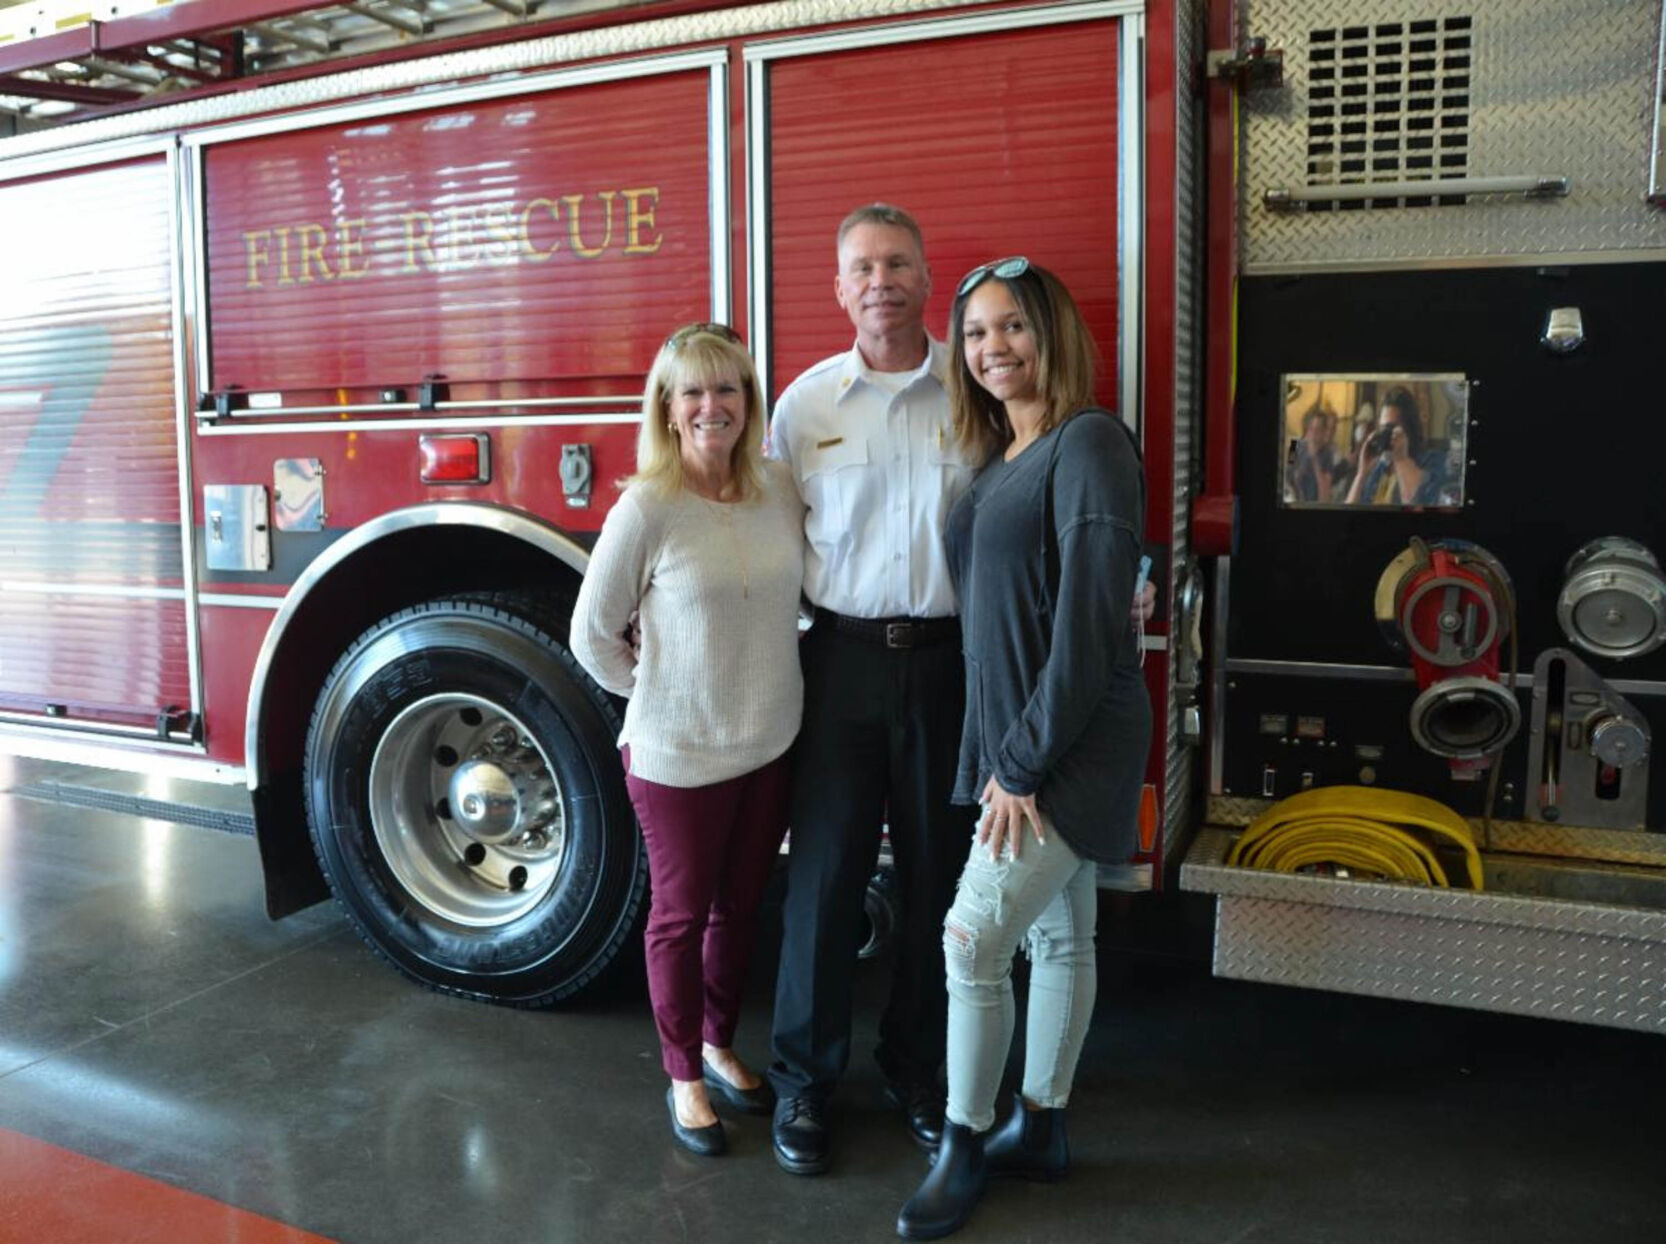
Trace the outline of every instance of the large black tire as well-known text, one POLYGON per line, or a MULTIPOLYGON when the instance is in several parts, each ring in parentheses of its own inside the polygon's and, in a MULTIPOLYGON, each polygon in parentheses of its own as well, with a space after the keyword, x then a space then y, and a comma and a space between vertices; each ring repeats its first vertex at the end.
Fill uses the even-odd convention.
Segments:
POLYGON ((330 673, 318 698, 307 739, 304 786, 311 835, 325 878, 369 946, 415 980, 449 994, 534 1007, 569 997, 593 981, 618 954, 636 926, 647 887, 646 858, 626 792, 616 742, 619 717, 610 699, 583 673, 561 642, 567 616, 559 601, 502 593, 437 600, 403 610, 377 622, 355 641, 330 673))

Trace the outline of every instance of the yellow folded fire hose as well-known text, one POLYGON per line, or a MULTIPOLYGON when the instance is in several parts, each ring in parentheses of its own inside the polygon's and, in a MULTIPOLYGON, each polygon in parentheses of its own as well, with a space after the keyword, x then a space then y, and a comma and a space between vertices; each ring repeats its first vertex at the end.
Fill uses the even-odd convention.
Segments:
POLYGON ((1280 800, 1252 822, 1229 851, 1227 864, 1289 873, 1327 865, 1377 877, 1439 887, 1452 884, 1436 852, 1437 847, 1455 847, 1461 851, 1469 889, 1484 889, 1480 857, 1467 822, 1446 805, 1419 795, 1357 786, 1314 788, 1280 800))

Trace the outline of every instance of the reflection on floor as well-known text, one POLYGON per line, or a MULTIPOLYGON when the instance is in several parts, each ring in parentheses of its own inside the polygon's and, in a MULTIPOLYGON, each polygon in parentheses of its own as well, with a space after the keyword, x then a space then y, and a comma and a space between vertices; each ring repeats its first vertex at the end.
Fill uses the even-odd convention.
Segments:
POLYGON ((0 1128, 0 1241, 48 1241, 52 1244, 107 1244, 118 1239, 125 1244, 180 1244, 187 1241, 237 1241, 241 1244, 331 1244, 326 1239, 150 1179, 145 1178, 0 1128))
MULTIPOLYGON (((411 985, 373 957, 327 904, 274 924, 265 918, 256 842, 244 833, 19 795, 47 775, 0 759, 0 1127, 13 1131, 0 1148, 0 1244, 165 1239, 183 1244, 323 1238, 350 1244, 696 1241, 806 1243, 892 1240, 895 1213, 925 1170, 896 1116, 882 1106, 872 1051, 886 976, 880 963, 860 967, 851 1066, 832 1104, 833 1171, 813 1180, 781 1173, 771 1159, 767 1119, 730 1119, 731 1156, 705 1161, 674 1147, 668 1135, 657 1046, 639 978, 551 1012, 508 1011, 438 996, 411 985), (101 1224, 71 1216, 95 1194, 114 1217, 101 1224), (168 1230, 186 1203, 205 1216, 168 1230)), ((1208 942, 1210 907, 1188 898, 1107 896, 1102 903, 1100 996, 1070 1111, 1074 1169, 1064 1184, 994 1186, 958 1242, 1337 1244, 1657 1244, 1666 1238, 1666 1191, 1660 1175, 1666 1095, 1666 1048, 1659 1036, 1214 980, 1195 953, 1208 942)), ((763 939, 737 1046, 755 1065, 767 1061, 773 942, 763 939)), ((124 779, 147 798, 168 799, 167 782, 124 779)), ((216 796, 233 813, 240 791, 216 796)))

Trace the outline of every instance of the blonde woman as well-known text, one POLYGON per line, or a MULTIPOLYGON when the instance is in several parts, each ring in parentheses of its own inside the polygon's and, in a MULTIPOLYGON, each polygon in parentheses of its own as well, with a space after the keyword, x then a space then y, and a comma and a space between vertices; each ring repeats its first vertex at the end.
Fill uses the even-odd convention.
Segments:
POLYGON ((702 1156, 724 1153, 727 1140, 710 1098, 759 1115, 773 1108, 767 1088, 732 1048, 759 903, 785 831, 788 789, 787 751, 799 729, 803 702, 796 627, 803 570, 801 501, 785 467, 763 460, 763 399, 750 358, 732 329, 703 322, 680 328, 667 339, 648 377, 636 472, 605 521, 574 610, 571 650, 600 685, 628 699, 621 738, 629 790, 648 852, 652 899, 645 936, 650 997, 669 1083, 667 1102, 674 1138, 702 1156))

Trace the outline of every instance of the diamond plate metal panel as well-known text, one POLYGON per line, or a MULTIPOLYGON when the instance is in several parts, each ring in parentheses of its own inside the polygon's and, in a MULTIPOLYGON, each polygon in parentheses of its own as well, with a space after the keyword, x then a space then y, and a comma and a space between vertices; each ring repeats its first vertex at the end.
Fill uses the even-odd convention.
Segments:
POLYGON ((1546 929, 1656 941, 1666 947, 1666 912, 1602 903, 1568 901, 1505 893, 1489 893, 1391 883, 1338 880, 1231 866, 1224 862, 1233 837, 1221 830, 1202 831, 1182 869, 1183 888, 1219 894, 1440 919, 1469 920, 1534 929, 1546 929))
POLYGON ((1219 829, 1201 832, 1182 870, 1182 888, 1219 894, 1214 963, 1215 974, 1232 978, 1444 1004, 1666 1033, 1666 913, 1615 906, 1292 876, 1226 867, 1223 861, 1233 836, 1219 829))
MULTIPOLYGON (((1200 209, 1199 96, 1190 90, 1176 91, 1176 218, 1178 222, 1176 276, 1173 476, 1169 482, 1172 492, 1171 565, 1178 571, 1189 555, 1190 497, 1196 447, 1195 431, 1200 422, 1197 407, 1199 289, 1201 283, 1195 215, 1200 209)), ((1170 654, 1166 673, 1165 774, 1163 839, 1166 859, 1173 859, 1177 846, 1195 825, 1195 746, 1184 741, 1181 730, 1181 706, 1175 693, 1175 646, 1179 639, 1172 608, 1170 612, 1170 654)), ((1188 83, 1193 66, 1202 60, 1203 6, 1198 0, 1181 0, 1175 15, 1177 82, 1188 83)))
MULTIPOLYGON (((1560 858, 1598 860, 1615 863, 1666 866, 1666 834, 1643 831, 1569 827, 1517 821, 1494 821, 1489 841, 1482 844, 1485 849, 1560 858)), ((1480 824, 1472 820, 1479 842, 1482 837, 1480 824)))
POLYGON ((1219 976, 1666 1033, 1666 944, 1452 920, 1434 920, 1298 904, 1222 898, 1218 914, 1214 970, 1219 976))
POLYGON ((1471 0, 1468 4, 1422 0, 1245 0, 1245 29, 1285 52, 1284 86, 1246 95, 1240 202, 1242 266, 1246 273, 1461 263, 1658 257, 1666 253, 1666 213, 1643 202, 1653 111, 1658 5, 1637 0, 1471 0), (1474 18, 1467 174, 1476 177, 1528 174, 1566 176, 1572 181, 1568 197, 1534 201, 1513 197, 1473 198, 1464 205, 1282 214, 1266 210, 1261 197, 1267 189, 1307 185, 1309 31, 1374 25, 1456 14, 1474 18))
POLYGON ((1208 824, 1218 826, 1239 827, 1246 826, 1257 816, 1271 806, 1272 800, 1238 796, 1213 795, 1208 798, 1205 813, 1208 824))

